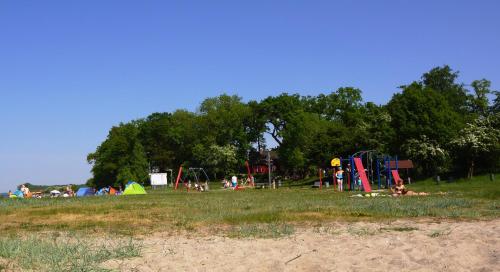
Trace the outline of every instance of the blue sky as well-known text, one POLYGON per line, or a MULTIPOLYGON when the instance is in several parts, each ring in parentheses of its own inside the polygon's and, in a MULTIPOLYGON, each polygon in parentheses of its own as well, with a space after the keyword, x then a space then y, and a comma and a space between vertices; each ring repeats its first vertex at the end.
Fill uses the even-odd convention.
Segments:
POLYGON ((461 72, 461 81, 468 83, 475 79, 486 78, 492 81, 494 89, 500 89, 500 15, 500 2, 496 1, 173 1, 44 1, 2 0, 0 5, 0 120, 2 127, 0 135, 0 192, 10 189, 23 182, 46 184, 84 183, 90 176, 86 155, 104 140, 111 126, 159 111, 172 111, 178 108, 194 110, 202 99, 223 93, 236 94, 247 100, 259 99, 286 91, 310 95, 331 91, 343 86, 355 86, 363 90, 365 100, 385 104, 399 86, 417 79, 432 67, 447 64, 461 72))

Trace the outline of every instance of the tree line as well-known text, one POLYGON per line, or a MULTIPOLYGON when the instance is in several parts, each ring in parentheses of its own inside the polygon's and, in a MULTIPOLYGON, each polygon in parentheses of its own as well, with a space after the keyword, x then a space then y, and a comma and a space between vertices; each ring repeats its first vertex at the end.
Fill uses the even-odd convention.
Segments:
POLYGON ((281 175, 304 177, 315 173, 318 167, 327 167, 333 156, 347 156, 359 150, 373 150, 413 160, 416 167, 415 176, 422 177, 444 174, 470 177, 477 172, 497 171, 500 160, 500 98, 498 91, 491 90, 491 82, 485 79, 475 80, 469 85, 458 82, 459 73, 448 66, 434 68, 423 74, 420 79, 399 87, 401 91, 394 94, 388 104, 382 105, 363 101, 361 90, 353 87, 342 87, 330 93, 311 96, 284 93, 257 101, 244 102, 241 97, 226 94, 205 99, 194 112, 180 109, 173 112, 154 113, 142 119, 120 124, 111 128, 107 137, 87 159, 92 166, 93 177, 87 183, 92 186, 122 185, 130 180, 147 182, 149 169, 177 169, 179 165, 204 167, 215 178, 242 171, 245 160, 258 158, 259 151, 267 148, 266 134, 278 143, 274 149, 279 157, 281 175))

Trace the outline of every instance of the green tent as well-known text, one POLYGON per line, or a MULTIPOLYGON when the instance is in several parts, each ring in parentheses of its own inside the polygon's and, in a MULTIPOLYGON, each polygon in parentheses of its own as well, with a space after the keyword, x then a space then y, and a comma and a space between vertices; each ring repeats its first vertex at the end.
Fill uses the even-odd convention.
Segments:
POLYGON ((146 192, 144 188, 139 184, 135 182, 130 182, 126 187, 123 193, 123 195, 135 195, 146 194, 146 192))

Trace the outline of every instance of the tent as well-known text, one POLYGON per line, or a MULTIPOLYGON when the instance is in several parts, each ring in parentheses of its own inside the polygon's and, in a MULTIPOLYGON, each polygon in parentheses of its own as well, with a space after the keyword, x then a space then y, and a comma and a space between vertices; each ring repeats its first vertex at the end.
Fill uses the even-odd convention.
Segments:
POLYGON ((109 194, 108 193, 108 188, 104 187, 105 188, 102 188, 96 192, 96 195, 100 196, 105 195, 109 194))
POLYGON ((59 197, 61 194, 61 192, 57 190, 52 190, 51 192, 50 190, 51 197, 59 197))
POLYGON ((82 187, 81 189, 80 187, 76 193, 76 196, 79 197, 90 196, 94 195, 93 189, 88 187, 82 187))
POLYGON ((16 198, 24 198, 24 194, 23 193, 21 190, 17 190, 12 194, 15 195, 18 197, 16 198))
POLYGON ((135 195, 146 194, 146 192, 144 188, 139 184, 135 182, 130 182, 126 187, 123 193, 123 195, 135 195))
POLYGON ((109 187, 109 195, 117 195, 117 190, 112 187, 109 187))

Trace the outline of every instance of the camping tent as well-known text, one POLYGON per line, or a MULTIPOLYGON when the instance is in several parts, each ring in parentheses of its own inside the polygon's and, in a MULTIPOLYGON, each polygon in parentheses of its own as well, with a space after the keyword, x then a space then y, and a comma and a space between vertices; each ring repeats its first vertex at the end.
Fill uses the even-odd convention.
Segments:
POLYGON ((100 196, 105 195, 109 194, 108 193, 108 188, 104 187, 105 188, 102 188, 96 192, 96 195, 100 196))
POLYGON ((61 194, 61 192, 57 190, 52 190, 51 192, 50 190, 51 197, 59 197, 61 194))
POLYGON ((13 194, 17 196, 17 198, 24 198, 24 195, 22 191, 20 190, 16 190, 13 194))
POLYGON ((139 184, 135 182, 128 183, 123 193, 123 195, 133 195, 146 194, 146 192, 144 188, 139 184))
POLYGON ((81 189, 80 187, 76 193, 76 195, 77 197, 90 196, 94 195, 93 189, 91 188, 86 187, 82 187, 81 189))
POLYGON ((109 189, 109 195, 117 195, 117 190, 112 187, 107 188, 109 189))

